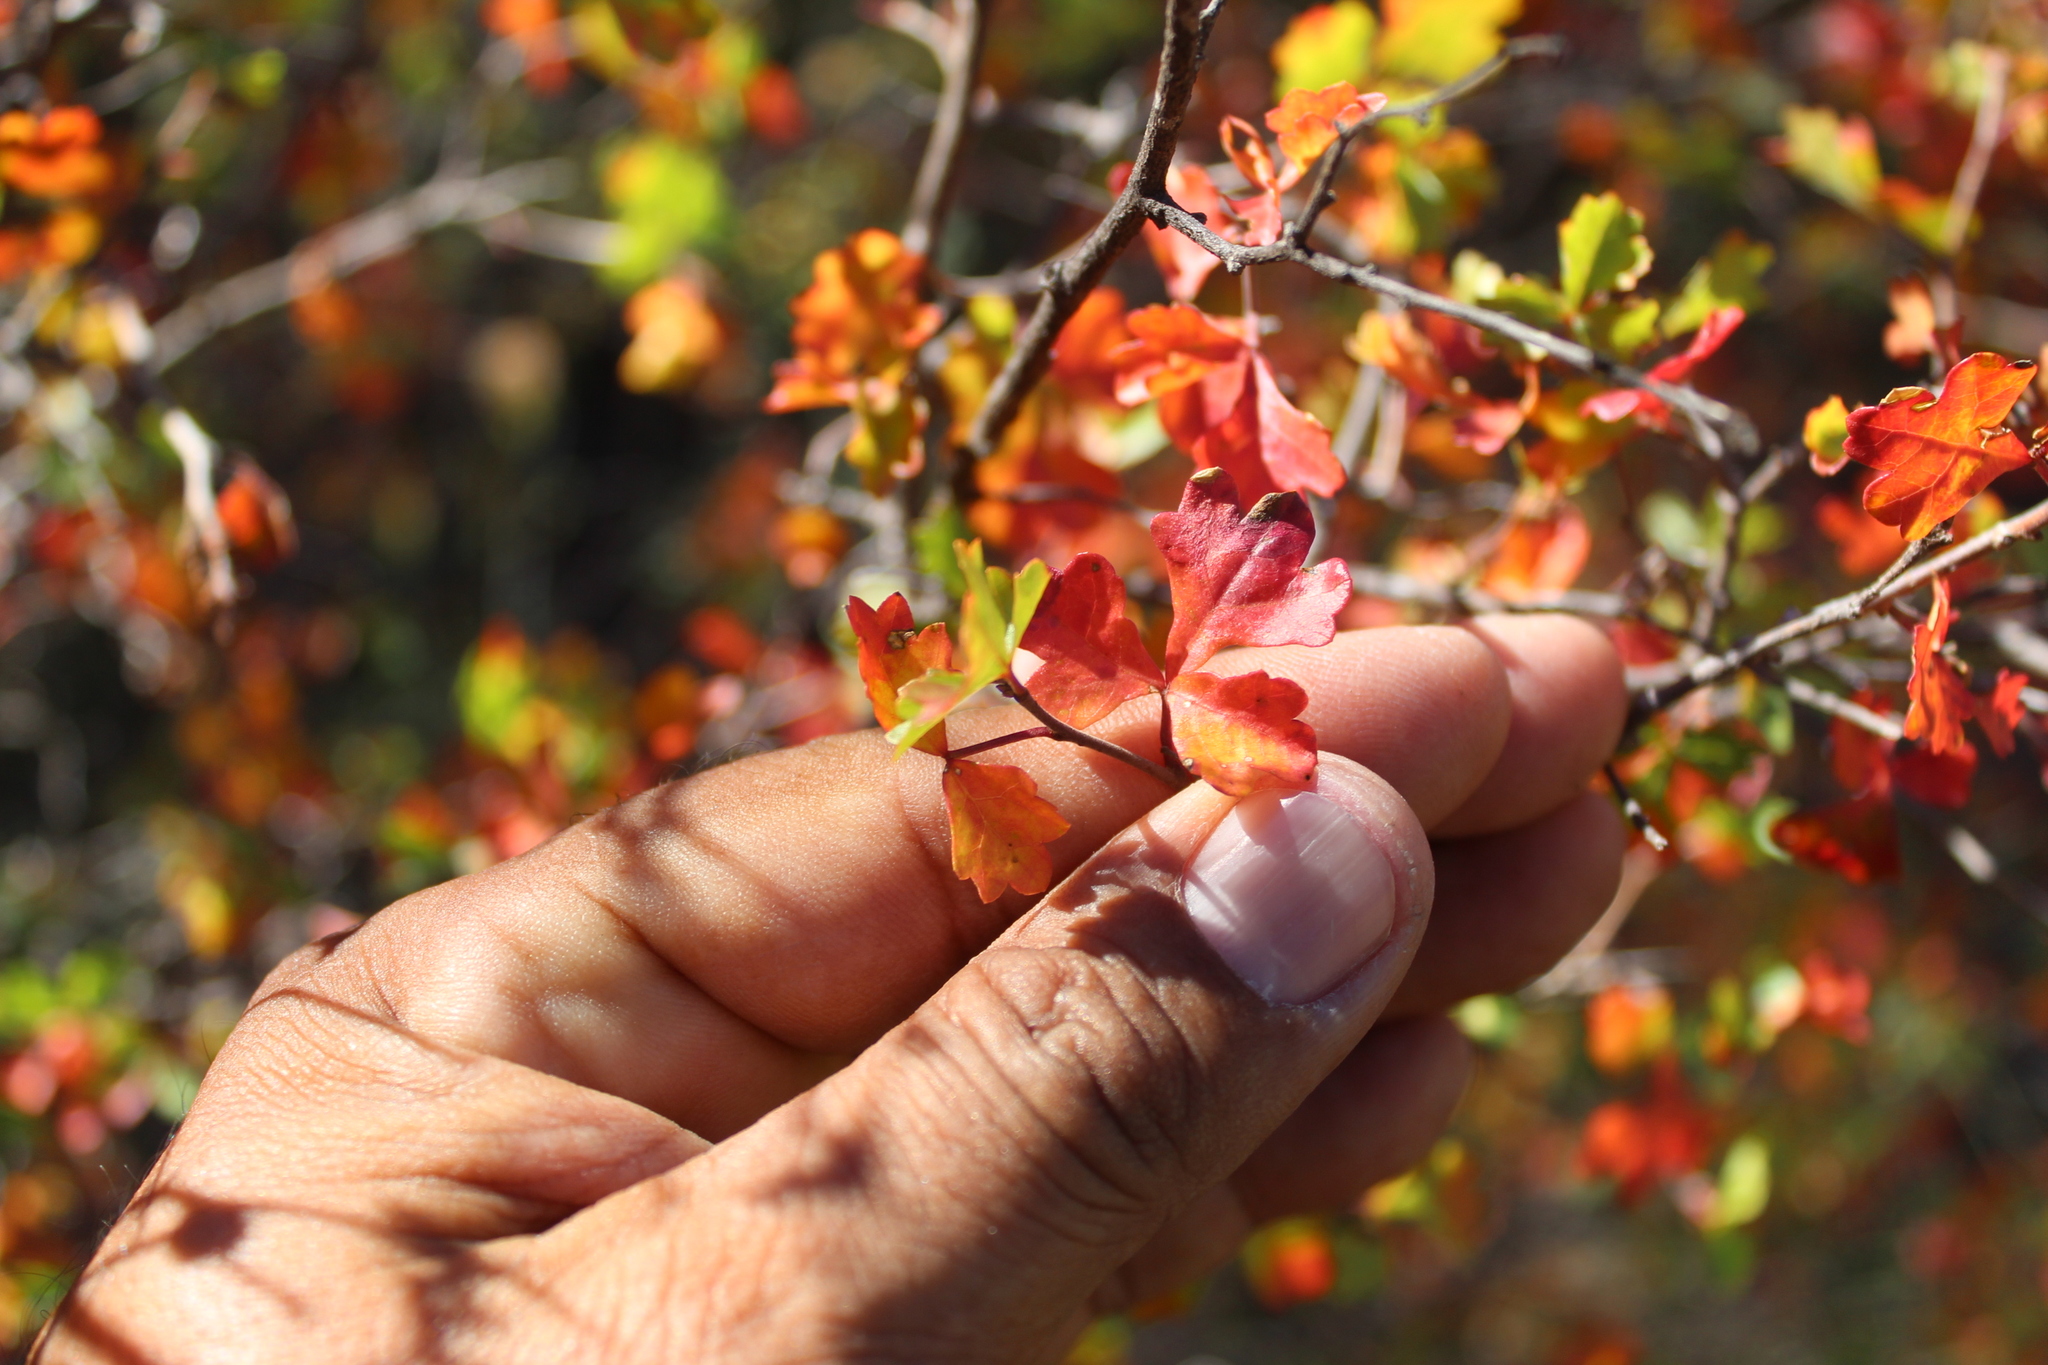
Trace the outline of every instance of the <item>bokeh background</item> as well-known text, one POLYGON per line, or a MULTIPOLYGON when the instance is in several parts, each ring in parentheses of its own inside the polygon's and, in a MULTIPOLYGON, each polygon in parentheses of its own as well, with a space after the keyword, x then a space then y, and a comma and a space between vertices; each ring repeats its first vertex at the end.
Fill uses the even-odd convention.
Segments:
MULTIPOLYGON (((1143 511, 1171 505, 1191 465, 1141 407, 1072 449, 1017 452, 962 486, 934 472, 877 498, 844 463, 838 414, 761 412, 813 259, 863 227, 899 228, 941 83, 916 0, 483 0, 0 0, 0 1339, 20 1348, 172 1128, 254 984, 284 954, 427 884, 516 855, 588 811, 697 768, 867 723, 839 606, 897 588, 942 615, 952 537, 977 533, 1012 559, 1101 548, 1144 586, 1143 511)), ((1783 815, 1840 801, 1844 736, 1769 679, 1746 675, 1643 727, 1621 767, 1675 847, 1631 851, 1621 902, 1565 970, 1459 1012, 1483 1059, 1458 1121, 1421 1167, 1347 1209, 1262 1230, 1235 1267, 1083 1338, 1077 1362, 2015 1362, 2048 1360, 2048 895, 2042 748, 1983 756, 1963 803, 1902 791, 1869 859, 1795 863, 1771 835, 1783 815)), ((1387 0, 1379 7, 1230 0, 1189 115, 1183 155, 1232 185, 1217 122, 1259 116, 1292 84, 1420 92, 1487 60, 1506 33, 1562 36, 1563 57, 1518 63, 1443 119, 1362 139, 1330 218, 1336 246, 1437 289, 1470 291, 1477 270, 1555 274, 1559 225, 1584 195, 1611 191, 1642 216, 1655 259, 1641 291, 1677 301, 1700 271, 1750 318, 1694 380, 1796 448, 1808 410, 1940 376, 1935 330, 1959 317, 1964 347, 2030 358, 2048 341, 2048 19, 2017 0, 1387 0), (1956 231, 1957 184, 1990 100, 1993 142, 1956 231)), ((1704 471, 1653 431, 1598 445, 1555 424, 1476 450, 1416 394, 1357 409, 1364 296, 1276 266, 1257 278, 1270 352, 1299 403, 1339 432, 1359 477, 1325 514, 1326 549, 1416 583, 1526 596, 1576 587, 1630 598, 1616 638, 1646 677, 1678 653, 1696 571, 1720 536, 1704 471)), ((1153 0, 996 0, 955 206, 935 244, 930 292, 948 311, 933 363, 1006 345, 1015 272, 1085 233, 1140 128, 1160 40, 1153 0)), ((1733 622, 1747 632, 1872 577, 1901 543, 1804 457, 1741 526, 1733 622)), ((2041 665, 2040 549, 2020 545, 1970 578, 1961 645, 1985 667, 2041 665)), ((1833 681, 1903 705, 1906 627, 1884 618, 1841 644, 1833 681)), ((1443 616, 1449 596, 1394 592, 1353 604, 1359 627, 1443 616)), ((1966 509, 1963 530, 2039 501, 2042 482, 2023 470, 1966 509)), ((1151 254, 1136 247, 1109 277, 1133 307, 1166 297, 1151 254)), ((1199 301, 1234 313, 1237 284, 1219 272, 1199 301)))

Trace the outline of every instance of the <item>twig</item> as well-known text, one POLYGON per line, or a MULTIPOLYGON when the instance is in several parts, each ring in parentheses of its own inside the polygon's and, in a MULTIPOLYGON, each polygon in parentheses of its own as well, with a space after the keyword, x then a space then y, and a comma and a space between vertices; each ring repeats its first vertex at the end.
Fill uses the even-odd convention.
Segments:
POLYGON ((1130 765, 1175 790, 1191 785, 1194 779, 1183 770, 1178 772, 1112 742, 1100 738, 1070 725, 1050 713, 1022 685, 1012 679, 997 682, 997 690, 1015 701, 1042 724, 1050 737, 1082 746, 1130 765))
POLYGON ((959 748, 949 750, 946 756, 950 759, 963 758, 1029 739, 1057 737, 1049 727, 1035 726, 959 748))
POLYGON ((1521 599, 1505 599, 1475 587, 1438 584, 1373 565, 1355 563, 1350 566, 1355 592, 1396 602, 1411 602, 1443 610, 1468 614, 1564 612, 1607 619, 1633 618, 1638 611, 1620 594, 1578 591, 1548 593, 1521 599))
POLYGON ((1564 42, 1553 35, 1535 35, 1510 40, 1488 61, 1426 95, 1400 104, 1391 104, 1340 129, 1337 138, 1320 157, 1312 186, 1301 209, 1285 228, 1280 241, 1297 248, 1305 247, 1319 217, 1335 202, 1335 179, 1351 144, 1361 132, 1384 120, 1401 117, 1418 119, 1485 86, 1519 59, 1537 56, 1557 57, 1564 52, 1564 42))
POLYGON ((964 444, 968 460, 978 460, 992 453, 1025 399, 1049 367, 1052 347, 1063 325, 1106 273, 1112 261, 1135 239, 1147 218, 1146 203, 1164 191, 1164 182, 1208 37, 1224 0, 1168 0, 1164 39, 1157 82, 1132 172, 1122 192, 1086 239, 1066 255, 1046 264, 1038 305, 1022 329, 1005 364, 992 383, 964 444))
POLYGON ((1789 643, 1832 626, 1845 624, 1893 603, 1945 573, 2021 539, 2034 539, 2048 523, 2048 498, 2038 504, 1915 566, 1925 542, 1916 542, 1878 579, 1858 591, 1835 598, 1730 650, 1701 657, 1681 677, 1637 693, 1632 709, 1632 720, 1639 720, 1666 708, 1699 687, 1706 686, 1789 643))
POLYGON ((204 587, 211 606, 223 607, 233 603, 236 593, 228 542, 212 486, 219 447, 183 407, 175 407, 163 417, 160 429, 179 459, 183 472, 183 500, 186 516, 198 546, 205 569, 204 587))
POLYGON ((572 191, 577 176, 570 162, 551 159, 517 164, 480 177, 435 178, 415 189, 304 242, 285 257, 252 268, 208 288, 156 322, 150 368, 162 374, 218 332, 288 303, 313 282, 349 274, 405 249, 427 231, 446 226, 482 224, 520 210, 531 203, 560 197, 572 191))
POLYGON ((951 18, 943 25, 942 44, 934 49, 942 70, 942 86, 937 109, 907 211, 902 240, 907 250, 927 258, 934 249, 957 183, 971 106, 987 32, 987 11, 981 0, 950 0, 951 18))
POLYGON ((1669 848, 1669 840, 1654 825, 1648 814, 1626 785, 1611 762, 1603 765, 1603 772, 1626 817, 1650 847, 1660 853, 1669 848))
POLYGON ((1795 676, 1788 675, 1776 679, 1792 700, 1831 717, 1842 720, 1881 738, 1897 741, 1903 738, 1903 726, 1899 720, 1879 713, 1849 699, 1815 686, 1795 676))
POLYGON ((2011 57, 2001 47, 1980 47, 1983 83, 1969 147, 1956 177, 1941 226, 1940 238, 1946 255, 1953 258, 1961 251, 2002 130, 2011 57))
POLYGON ((1279 242, 1255 247, 1231 243, 1210 230, 1202 220, 1162 198, 1148 198, 1141 207, 1158 225, 1175 228, 1217 257, 1233 273, 1249 266, 1285 262, 1305 266, 1328 279, 1363 288, 1408 307, 1436 312, 1510 339, 1571 368, 1606 379, 1617 386, 1645 390, 1686 416, 1696 447, 1713 460, 1724 481, 1733 481, 1728 456, 1753 457, 1761 447, 1755 428, 1746 415, 1687 386, 1668 384, 1577 342, 1544 331, 1507 314, 1458 302, 1326 253, 1279 242))

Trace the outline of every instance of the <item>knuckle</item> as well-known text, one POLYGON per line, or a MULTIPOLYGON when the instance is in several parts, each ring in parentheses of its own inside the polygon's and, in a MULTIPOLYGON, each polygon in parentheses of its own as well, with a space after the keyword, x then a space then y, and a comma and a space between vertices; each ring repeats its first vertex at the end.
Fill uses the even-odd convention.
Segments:
POLYGON ((1043 1177, 1074 1205, 1125 1216, 1149 1208, 1189 1183, 1192 1166, 1190 1137, 1199 1122, 1204 1079, 1199 1051, 1142 975, 1080 950, 997 950, 980 958, 961 982, 973 995, 958 1013, 1026 1120, 1032 1159, 1043 1177))

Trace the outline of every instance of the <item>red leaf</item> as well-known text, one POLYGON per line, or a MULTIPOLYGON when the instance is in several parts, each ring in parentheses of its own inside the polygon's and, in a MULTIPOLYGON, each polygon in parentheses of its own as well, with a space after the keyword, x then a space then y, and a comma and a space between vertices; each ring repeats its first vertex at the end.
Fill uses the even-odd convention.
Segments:
MULTIPOLYGON (((1648 379, 1675 384, 1683 382, 1699 364, 1716 352, 1746 317, 1744 310, 1737 305, 1713 311, 1701 325, 1686 350, 1662 360, 1645 373, 1648 379)), ((1662 425, 1669 417, 1668 405, 1643 388, 1606 391, 1589 399, 1581 407, 1582 414, 1604 422, 1618 422, 1632 415, 1649 425, 1662 425)))
POLYGON ((1250 246, 1268 245, 1277 240, 1283 219, 1280 197, 1300 176, 1300 168, 1291 164, 1285 172, 1276 171, 1270 151, 1260 134, 1246 121, 1233 115, 1224 117, 1219 128, 1219 141, 1239 172, 1260 192, 1248 198, 1230 201, 1232 209, 1248 224, 1243 239, 1250 246))
POLYGON ((1799 967, 1806 989, 1804 1016, 1818 1028, 1858 1044, 1868 1042, 1871 1026, 1866 1012, 1873 993, 1868 974, 1853 967, 1839 967, 1825 950, 1815 948, 1803 956, 1799 967))
POLYGON ((2008 361, 1994 353, 1980 352, 1962 359, 1949 373, 1938 397, 1919 387, 1896 388, 1877 406, 1861 407, 1850 413, 1844 448, 1849 457, 1880 471, 1864 491, 1864 506, 1876 519, 1899 528, 1906 539, 1920 539, 1951 517, 1996 478, 2029 463, 2026 445, 2000 425, 2034 376, 2034 361, 2008 361))
POLYGON ((1113 402, 1117 367, 1114 355, 1132 339, 1124 324, 1124 295, 1114 288, 1102 287, 1093 290, 1081 303, 1055 340, 1050 373, 1075 396, 1113 402))
POLYGON ((1238 797, 1269 788, 1299 790, 1312 784, 1318 762, 1313 729, 1296 718, 1307 704, 1307 693, 1293 681, 1255 672, 1226 678, 1204 673, 1181 674, 1171 682, 1168 693, 1175 747, 1184 764, 1216 789, 1238 797))
POLYGON ((1340 127, 1377 112, 1387 104, 1387 96, 1378 92, 1361 95, 1350 82, 1341 81, 1314 92, 1301 87, 1288 91, 1279 105, 1265 114, 1264 122, 1275 133, 1280 150, 1301 172, 1316 160, 1339 135, 1340 127))
POLYGON ((1949 630, 1951 591, 1947 576, 1936 578, 1927 623, 1914 626, 1912 653, 1915 667, 1908 685, 1910 705, 1902 732, 1907 739, 1927 739, 1929 749, 1938 754, 1959 752, 1969 746, 1962 726, 1977 708, 1965 681, 1940 652, 1949 630))
MULTIPOLYGON (((1891 787, 1889 760, 1894 746, 1892 741, 1838 717, 1829 723, 1832 746, 1831 767, 1837 781, 1853 795, 1888 795, 1891 787)), ((1889 714, 1889 706, 1873 692, 1865 689, 1855 693, 1851 700, 1879 714, 1889 714)))
MULTIPOLYGON (((896 705, 900 687, 931 669, 949 669, 952 661, 951 643, 945 624, 935 623, 916 633, 910 607, 901 592, 890 596, 878 610, 859 598, 850 598, 845 609, 858 643, 858 666, 879 725, 886 731, 905 719, 896 705)), ((918 740, 915 747, 936 754, 946 754, 944 731, 936 728, 918 740)))
POLYGON ((1968 804, 1978 760, 1977 750, 1966 742, 1959 750, 1944 753, 1920 746, 1908 746, 1895 753, 1890 764, 1891 776, 1899 789, 1927 804, 1944 809, 1961 809, 1968 804))
POLYGON ((1995 753, 2002 758, 2010 756, 2015 749, 2014 731, 2027 713, 2021 695, 2030 682, 2028 675, 2009 669, 2001 669, 1990 693, 1975 700, 1976 715, 1995 753))
POLYGON ((1109 560, 1092 552, 1078 555, 1065 569, 1055 572, 1021 643, 1044 663, 1023 680, 1038 703, 1072 726, 1086 727, 1128 701, 1164 687, 1166 681, 1144 647, 1136 624, 1125 615, 1125 588, 1109 560))
POLYGON ((1203 468, 1225 468, 1253 495, 1278 490, 1309 490, 1329 497, 1344 485, 1345 475, 1330 448, 1328 430, 1285 398, 1264 355, 1247 345, 1234 320, 1213 318, 1185 304, 1138 309, 1125 320, 1135 339, 1117 352, 1119 400, 1130 406, 1157 397, 1160 419, 1170 437, 1203 468))
POLYGON ((960 762, 947 764, 942 782, 950 823, 953 865, 957 875, 974 883, 983 903, 994 902, 1007 887, 1031 896, 1044 892, 1050 884, 1051 860, 1044 845, 1067 832, 1069 824, 1048 801, 1038 795, 1034 780, 1019 767, 960 762))
POLYGON ((1857 884, 1894 878, 1900 869, 1896 815, 1888 796, 1866 795, 1785 817, 1770 831, 1773 842, 1799 860, 1836 873, 1857 884))
POLYGON ((1347 566, 1331 559, 1304 573, 1303 567, 1315 533, 1306 504, 1294 493, 1268 495, 1245 513, 1229 473, 1208 469, 1188 481, 1178 512, 1159 514, 1152 523, 1153 536, 1167 562, 1176 614, 1165 653, 1168 676, 1201 666, 1222 649, 1235 646, 1324 645, 1334 638, 1336 613, 1349 601, 1352 587, 1347 566))

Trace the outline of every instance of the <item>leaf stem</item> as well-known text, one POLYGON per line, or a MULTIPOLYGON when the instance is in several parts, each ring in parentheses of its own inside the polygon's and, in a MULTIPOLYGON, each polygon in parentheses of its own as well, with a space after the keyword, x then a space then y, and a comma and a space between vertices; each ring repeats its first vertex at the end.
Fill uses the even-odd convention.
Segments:
POLYGON ((1177 773, 1163 764, 1147 759, 1132 751, 1067 724, 1049 712, 1019 683, 1012 678, 997 682, 997 689, 1017 702, 1042 723, 1049 737, 1076 744, 1128 764, 1175 790, 1191 785, 1194 779, 1184 771, 1177 773))
POLYGON ((1035 726, 958 748, 950 749, 946 756, 949 760, 964 758, 1000 747, 1030 739, 1056 737, 1050 728, 1043 726, 1035 726))

